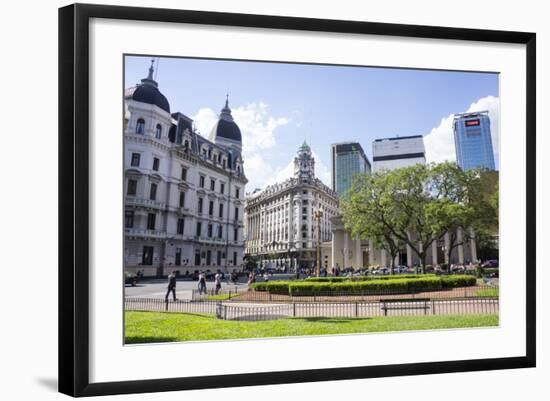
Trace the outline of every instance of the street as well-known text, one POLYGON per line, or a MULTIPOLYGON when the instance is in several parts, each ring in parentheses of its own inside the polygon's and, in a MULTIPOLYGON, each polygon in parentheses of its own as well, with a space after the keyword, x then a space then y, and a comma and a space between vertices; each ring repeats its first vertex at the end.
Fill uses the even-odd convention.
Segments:
MULTIPOLYGON (((166 294, 168 282, 167 279, 154 279, 152 280, 144 280, 140 282, 134 287, 130 285, 125 285, 124 293, 126 298, 135 298, 139 297, 156 298, 163 298, 166 294)), ((176 298, 183 300, 190 300, 192 290, 198 289, 198 281, 182 280, 178 280, 176 286, 176 298)), ((246 282, 239 282, 235 285, 222 280, 222 290, 232 290, 236 288, 241 291, 244 291, 247 287, 246 282)), ((214 281, 207 281, 207 288, 209 291, 215 288, 214 281)))

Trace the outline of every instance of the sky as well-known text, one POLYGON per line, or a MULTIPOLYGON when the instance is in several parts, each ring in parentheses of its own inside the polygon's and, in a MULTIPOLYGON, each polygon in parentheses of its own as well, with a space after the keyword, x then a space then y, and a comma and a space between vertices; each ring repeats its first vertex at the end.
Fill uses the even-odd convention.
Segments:
MULTIPOLYGON (((428 162, 455 161, 455 155, 452 124, 453 113, 489 110, 496 164, 499 169, 499 76, 495 73, 485 73, 404 69, 356 66, 339 66, 155 57, 155 76, 160 90, 168 99, 172 113, 178 111, 192 118, 201 134, 208 137, 228 94, 233 116, 243 135, 243 154, 245 173, 248 179, 247 192, 281 181, 291 176, 293 158, 299 146, 305 141, 311 146, 316 162, 316 175, 330 187, 330 145, 337 142, 356 141, 360 143, 372 164, 372 142, 378 138, 423 134, 428 162)), ((125 56, 125 88, 134 86, 147 76, 152 57, 148 56, 125 56)))

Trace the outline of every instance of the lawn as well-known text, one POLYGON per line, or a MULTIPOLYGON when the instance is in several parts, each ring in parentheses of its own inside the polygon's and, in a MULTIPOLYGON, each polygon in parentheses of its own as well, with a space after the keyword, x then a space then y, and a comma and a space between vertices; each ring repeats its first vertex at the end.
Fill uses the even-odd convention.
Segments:
POLYGON ((271 337, 317 335, 413 330, 478 327, 498 326, 499 315, 464 315, 406 316, 363 318, 287 318, 275 320, 253 322, 220 320, 211 315, 199 314, 147 312, 131 312, 126 312, 126 344, 158 342, 195 341, 271 337))
POLYGON ((495 297, 499 297, 499 287, 494 287, 496 288, 486 288, 478 290, 475 292, 475 296, 478 297, 487 297, 491 298, 495 297))

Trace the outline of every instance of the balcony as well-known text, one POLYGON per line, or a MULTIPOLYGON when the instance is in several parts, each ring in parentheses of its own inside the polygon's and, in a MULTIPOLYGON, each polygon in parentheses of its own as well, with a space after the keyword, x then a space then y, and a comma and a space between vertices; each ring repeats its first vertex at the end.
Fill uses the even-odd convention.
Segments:
POLYGON ((165 238, 166 236, 166 232, 158 230, 154 230, 137 228, 125 228, 125 234, 129 236, 143 237, 156 238, 165 238))
POLYGON ((125 202, 126 205, 133 206, 150 208, 157 209, 164 209, 167 207, 164 203, 153 200, 142 198, 126 197, 125 202))

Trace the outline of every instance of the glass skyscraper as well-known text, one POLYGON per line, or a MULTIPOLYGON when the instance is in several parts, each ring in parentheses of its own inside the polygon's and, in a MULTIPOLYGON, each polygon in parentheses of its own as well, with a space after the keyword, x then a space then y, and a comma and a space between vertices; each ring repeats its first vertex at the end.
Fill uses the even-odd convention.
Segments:
POLYGON ((457 163, 462 169, 467 170, 480 167, 495 171, 495 163, 492 142, 490 121, 487 110, 482 112, 455 114, 454 119, 453 126, 456 154, 457 163))
POLYGON ((370 173, 371 169, 371 165, 360 144, 356 142, 346 142, 332 145, 332 188, 341 197, 351 188, 354 176, 359 173, 370 173))

